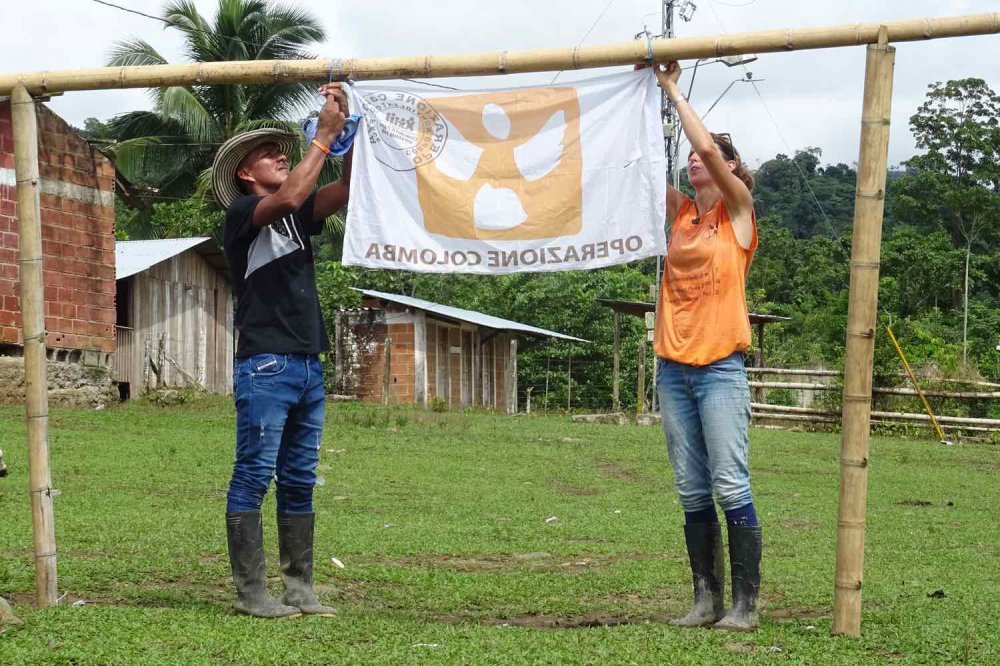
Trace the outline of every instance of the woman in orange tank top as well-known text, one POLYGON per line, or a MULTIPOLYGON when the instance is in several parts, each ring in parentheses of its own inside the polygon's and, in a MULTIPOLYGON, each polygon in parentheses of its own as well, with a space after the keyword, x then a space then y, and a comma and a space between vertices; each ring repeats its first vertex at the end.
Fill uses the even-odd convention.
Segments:
POLYGON ((727 134, 711 134, 677 88, 681 68, 673 62, 654 68, 659 83, 675 107, 692 149, 688 157, 688 178, 696 193, 693 200, 673 188, 668 189, 667 208, 671 228, 657 315, 654 346, 659 358, 656 382, 668 452, 685 518, 685 538, 694 582, 694 605, 689 613, 673 623, 749 632, 757 627, 761 533, 752 498, 747 458, 749 439, 750 397, 743 357, 751 341, 744 283, 758 242, 752 194, 753 180, 727 134), (722 506, 727 523, 734 607, 727 614, 724 610, 724 561, 721 532, 714 503, 722 506))

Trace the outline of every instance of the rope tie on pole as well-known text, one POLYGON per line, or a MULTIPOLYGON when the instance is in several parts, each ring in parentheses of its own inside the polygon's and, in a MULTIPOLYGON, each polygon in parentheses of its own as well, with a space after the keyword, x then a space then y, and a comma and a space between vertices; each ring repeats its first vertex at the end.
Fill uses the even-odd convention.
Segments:
POLYGON ((330 62, 328 79, 328 83, 332 83, 335 81, 342 81, 344 78, 341 59, 337 58, 332 58, 330 62))

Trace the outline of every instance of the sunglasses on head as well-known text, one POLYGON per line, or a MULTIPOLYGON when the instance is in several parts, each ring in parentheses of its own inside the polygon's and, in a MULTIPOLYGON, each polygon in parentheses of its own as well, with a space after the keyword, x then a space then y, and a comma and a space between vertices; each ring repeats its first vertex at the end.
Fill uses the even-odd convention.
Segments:
POLYGON ((739 155, 733 144, 731 136, 729 133, 712 133, 713 138, 724 148, 724 150, 731 154, 730 160, 740 160, 739 155))

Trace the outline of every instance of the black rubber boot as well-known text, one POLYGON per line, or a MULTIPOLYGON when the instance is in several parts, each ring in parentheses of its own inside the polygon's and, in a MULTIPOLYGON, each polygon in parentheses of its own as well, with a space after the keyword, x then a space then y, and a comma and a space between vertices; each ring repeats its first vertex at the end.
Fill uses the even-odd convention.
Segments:
POLYGON ((758 625, 757 605, 760 585, 760 568, 762 539, 760 527, 744 527, 730 526, 728 530, 733 596, 733 608, 722 620, 715 624, 713 628, 732 631, 754 631, 758 625))
POLYGON ((690 627, 710 626, 722 619, 724 612, 723 602, 724 596, 724 564, 720 524, 716 523, 709 524, 689 524, 684 527, 687 548, 693 579, 694 603, 688 614, 682 618, 670 621, 672 625, 690 627))
POLYGON ((282 600, 286 604, 297 607, 304 615, 336 616, 336 612, 334 608, 320 604, 315 596, 312 578, 313 568, 314 514, 284 514, 278 513, 278 526, 280 569, 286 590, 282 600))
POLYGON ((234 583, 237 591, 236 612, 256 617, 276 619, 297 616, 301 614, 297 607, 283 605, 270 596, 266 587, 266 563, 263 545, 263 533, 260 511, 230 513, 226 513, 228 548, 234 583))

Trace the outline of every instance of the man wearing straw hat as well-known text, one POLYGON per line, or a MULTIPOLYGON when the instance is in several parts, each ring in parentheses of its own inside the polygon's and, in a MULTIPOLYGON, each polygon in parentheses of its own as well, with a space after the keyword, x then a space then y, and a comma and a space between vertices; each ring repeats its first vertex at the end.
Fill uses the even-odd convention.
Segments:
POLYGON ((288 161, 298 142, 298 135, 275 129, 259 129, 233 136, 219 150, 213 163, 212 186, 216 199, 227 212, 222 242, 232 272, 237 300, 235 325, 239 335, 234 372, 234 393, 237 416, 237 439, 234 469, 227 496, 227 532, 229 556, 237 595, 236 612, 259 617, 278 618, 302 614, 333 615, 335 609, 319 604, 312 586, 314 517, 312 500, 325 410, 323 367, 318 355, 330 349, 316 290, 311 236, 321 233, 325 219, 348 203, 351 155, 345 156, 340 180, 315 190, 315 186, 331 144, 346 123, 347 99, 338 84, 328 84, 318 90, 326 99, 319 116, 316 138, 308 145, 301 161, 292 169, 288 161), (260 506, 273 477, 275 481, 280 568, 286 591, 280 602, 268 595, 260 506))

